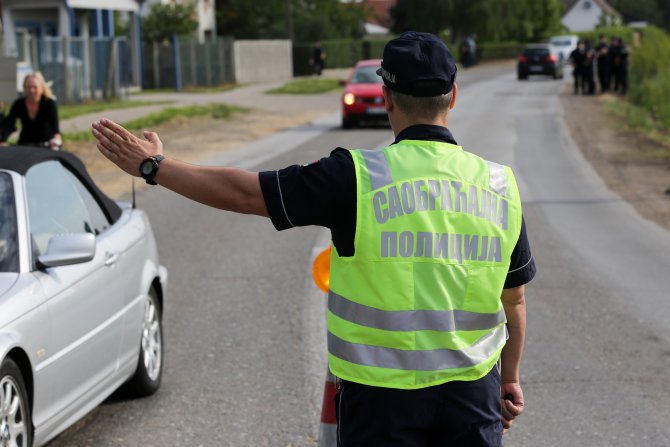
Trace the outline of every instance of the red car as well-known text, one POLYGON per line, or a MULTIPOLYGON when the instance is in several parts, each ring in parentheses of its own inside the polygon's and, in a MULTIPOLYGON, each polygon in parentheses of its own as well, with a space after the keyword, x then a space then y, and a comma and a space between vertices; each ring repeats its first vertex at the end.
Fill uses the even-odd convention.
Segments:
POLYGON ((389 121, 385 110, 382 92, 383 79, 375 72, 381 67, 381 59, 374 60, 361 60, 355 64, 348 79, 342 82, 345 86, 344 93, 342 97, 342 128, 350 128, 363 121, 389 121))

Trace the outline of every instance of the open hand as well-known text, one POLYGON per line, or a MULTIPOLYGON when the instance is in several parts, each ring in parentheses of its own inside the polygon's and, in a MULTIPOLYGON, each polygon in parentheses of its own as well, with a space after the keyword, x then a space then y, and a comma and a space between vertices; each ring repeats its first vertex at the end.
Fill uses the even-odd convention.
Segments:
POLYGON ((97 141, 96 145, 98 149, 103 155, 130 175, 136 176, 140 176, 139 169, 140 164, 145 158, 163 153, 163 145, 156 132, 144 131, 144 139, 137 137, 123 127, 107 119, 103 119, 92 124, 92 132, 97 141))

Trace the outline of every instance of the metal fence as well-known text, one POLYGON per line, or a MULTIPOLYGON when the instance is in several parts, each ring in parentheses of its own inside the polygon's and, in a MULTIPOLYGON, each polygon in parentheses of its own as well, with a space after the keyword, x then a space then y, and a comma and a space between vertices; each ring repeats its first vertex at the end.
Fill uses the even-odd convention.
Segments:
POLYGON ((170 43, 150 43, 144 45, 143 60, 143 88, 173 88, 178 91, 189 87, 209 87, 235 82, 233 51, 233 38, 219 38, 210 42, 200 43, 195 39, 175 39, 170 43))
POLYGON ((123 37, 109 38, 55 37, 35 38, 25 35, 18 35, 17 48, 18 52, 17 75, 21 84, 23 76, 33 71, 40 71, 46 80, 51 83, 52 90, 60 102, 68 103, 79 102, 93 98, 125 97, 132 86, 133 68, 131 61, 131 52, 127 39, 123 37))
POLYGON ((51 82, 52 88, 60 102, 80 102, 89 99, 126 97, 131 88, 168 88, 178 90, 190 87, 215 86, 235 82, 233 39, 225 37, 203 43, 195 39, 175 39, 170 43, 144 43, 142 48, 141 75, 141 85, 133 85, 134 80, 140 79, 133 71, 135 66, 132 62, 132 51, 126 37, 104 38, 62 37, 48 37, 37 39, 25 34, 17 35, 17 74, 20 84, 25 75, 33 71, 41 71, 47 81, 51 82))

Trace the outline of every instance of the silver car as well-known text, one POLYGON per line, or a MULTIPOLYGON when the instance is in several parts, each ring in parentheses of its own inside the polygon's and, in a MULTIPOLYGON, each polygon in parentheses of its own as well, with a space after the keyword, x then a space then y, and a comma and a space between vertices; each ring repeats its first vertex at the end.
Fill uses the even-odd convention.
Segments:
POLYGON ((148 396, 160 387, 163 365, 162 314, 167 281, 167 270, 159 264, 156 243, 146 213, 130 205, 112 201, 96 187, 79 159, 70 154, 42 148, 0 148, 0 447, 43 445, 90 411, 123 384, 135 396, 148 396))

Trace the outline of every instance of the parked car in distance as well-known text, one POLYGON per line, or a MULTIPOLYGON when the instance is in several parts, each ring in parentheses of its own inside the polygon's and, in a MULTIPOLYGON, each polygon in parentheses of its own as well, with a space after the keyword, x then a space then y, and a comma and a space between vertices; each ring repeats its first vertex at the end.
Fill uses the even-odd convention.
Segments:
POLYGON ((564 61, 558 57, 557 53, 553 49, 551 45, 547 44, 531 44, 525 46, 518 58, 517 71, 518 80, 523 80, 527 79, 529 75, 544 75, 551 76, 555 79, 563 78, 564 61))
POLYGON ((553 47, 554 51, 558 54, 559 59, 561 59, 567 64, 570 54, 577 46, 579 39, 578 35, 559 35, 557 36, 552 36, 549 40, 549 44, 553 47))
POLYGON ((163 368, 162 316, 167 283, 167 271, 159 262, 156 243, 147 215, 132 205, 113 201, 97 188, 80 160, 71 153, 38 148, 9 147, 0 149, 0 446, 41 446, 89 412, 122 385, 134 396, 149 396, 160 387, 163 368))
POLYGON ((385 110, 382 90, 383 80, 376 72, 381 66, 381 59, 376 59, 372 60, 362 60, 357 62, 351 71, 349 76, 346 81, 341 81, 345 86, 344 92, 342 98, 342 128, 350 128, 364 121, 370 122, 377 121, 384 121, 388 122, 388 117, 385 110))

